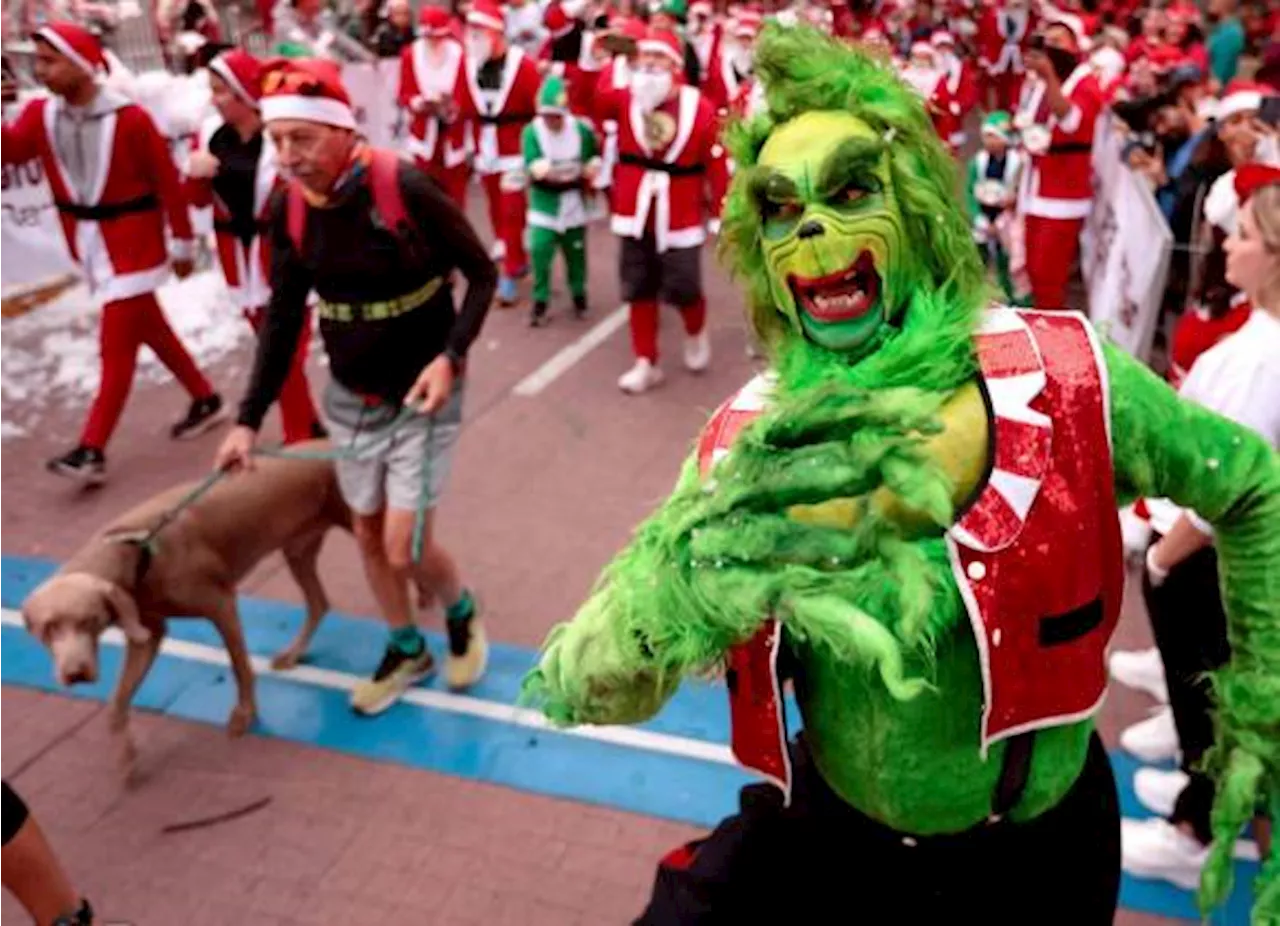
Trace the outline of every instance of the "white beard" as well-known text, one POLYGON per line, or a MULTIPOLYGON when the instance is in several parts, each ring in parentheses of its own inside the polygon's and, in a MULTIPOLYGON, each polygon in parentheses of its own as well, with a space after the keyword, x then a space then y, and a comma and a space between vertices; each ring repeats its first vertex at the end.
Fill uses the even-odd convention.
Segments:
POLYGON ((902 72, 902 79, 926 100, 931 98, 944 75, 942 71, 930 68, 922 68, 909 64, 902 72))

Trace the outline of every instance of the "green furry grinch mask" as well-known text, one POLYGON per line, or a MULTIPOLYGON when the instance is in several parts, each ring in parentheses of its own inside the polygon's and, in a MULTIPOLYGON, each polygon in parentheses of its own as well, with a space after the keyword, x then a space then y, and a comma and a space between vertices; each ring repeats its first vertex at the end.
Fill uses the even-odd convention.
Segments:
POLYGON ((789 334, 801 334, 812 344, 856 360, 876 350, 910 319, 917 302, 948 303, 956 315, 965 316, 985 300, 984 276, 963 215, 955 206, 956 170, 917 96, 878 60, 809 27, 787 28, 769 24, 756 50, 756 72, 766 89, 767 112, 729 126, 725 138, 738 166, 724 209, 722 251, 735 272, 749 283, 753 329, 764 343, 780 349, 789 334))

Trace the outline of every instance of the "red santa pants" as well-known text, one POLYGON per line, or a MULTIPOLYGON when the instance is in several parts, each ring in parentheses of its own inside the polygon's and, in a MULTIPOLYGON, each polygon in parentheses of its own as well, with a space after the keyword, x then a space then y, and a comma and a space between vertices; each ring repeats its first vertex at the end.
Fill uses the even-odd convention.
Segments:
POLYGON ((1056 219, 1037 216, 1024 216, 1025 235, 1026 271, 1030 284, 1035 308, 1039 310, 1067 309, 1066 292, 1077 256, 1084 219, 1056 219))
POLYGON ((213 395, 213 390, 175 334, 164 315, 154 293, 145 294, 106 303, 101 312, 100 328, 101 380, 81 437, 81 445, 103 451, 118 423, 133 382, 139 348, 144 345, 150 348, 195 400, 213 395))
POLYGON ((415 158, 416 165, 431 177, 460 209, 465 209, 467 185, 469 177, 468 168, 465 163, 452 167, 445 167, 438 157, 435 162, 428 162, 420 158, 415 158))
MULTIPOLYGON (((281 415, 284 443, 290 444, 310 439, 315 436, 319 420, 311 395, 305 369, 310 343, 311 324, 309 311, 300 332, 297 348, 292 365, 280 393, 278 401, 281 415)), ((263 323, 263 308, 244 309, 244 316, 256 332, 260 331, 263 323)))
POLYGON ((505 191, 500 188, 502 173, 484 174, 482 180, 487 198, 490 220, 496 237, 503 242, 506 251, 501 265, 503 276, 518 277, 528 270, 528 260, 525 249, 524 240, 527 206, 525 190, 505 191))
POLYGON ((1012 114, 1016 112, 1024 77, 1023 73, 1008 70, 1002 73, 989 75, 989 89, 994 91, 995 99, 995 108, 1012 114))

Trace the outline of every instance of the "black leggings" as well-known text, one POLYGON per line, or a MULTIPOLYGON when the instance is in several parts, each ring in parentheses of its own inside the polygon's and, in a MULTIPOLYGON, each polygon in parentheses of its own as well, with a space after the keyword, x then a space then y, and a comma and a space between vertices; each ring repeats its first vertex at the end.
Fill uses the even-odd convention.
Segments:
POLYGON ((840 800, 818 774, 802 738, 793 747, 794 788, 792 806, 782 809, 780 792, 766 784, 743 788, 740 812, 722 822, 709 836, 671 853, 658 868, 650 904, 635 926, 672 926, 678 924, 807 923, 908 924, 979 922, 986 926, 1034 923, 1070 926, 1110 926, 1114 919, 1120 882, 1119 814, 1115 781, 1106 752, 1095 733, 1080 777, 1058 806, 1029 822, 983 825, 957 835, 912 838, 868 818, 840 800))
POLYGON ((0 806, 0 820, 3 830, 3 845, 8 845, 21 829, 29 817, 29 809, 23 800, 10 786, 7 781, 0 781, 0 791, 2 791, 2 806, 0 806))
POLYGON ((1212 780, 1195 769, 1214 740, 1211 693, 1202 673, 1220 668, 1230 657, 1225 614, 1221 600, 1215 550, 1208 546, 1174 567, 1160 587, 1154 589, 1144 574, 1143 593, 1157 647, 1164 664, 1171 707, 1182 753, 1182 767, 1191 780, 1178 798, 1170 821, 1189 824, 1203 844, 1211 842, 1210 814, 1214 796, 1212 780))

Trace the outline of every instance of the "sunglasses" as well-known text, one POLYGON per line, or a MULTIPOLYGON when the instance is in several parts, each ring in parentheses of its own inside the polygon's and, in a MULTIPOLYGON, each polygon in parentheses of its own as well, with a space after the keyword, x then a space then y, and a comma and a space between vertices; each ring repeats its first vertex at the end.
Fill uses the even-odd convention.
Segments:
POLYGON ((319 97, 325 95, 324 85, 318 78, 304 72, 288 70, 275 70, 266 74, 262 81, 262 90, 265 95, 281 93, 306 97, 319 97))

